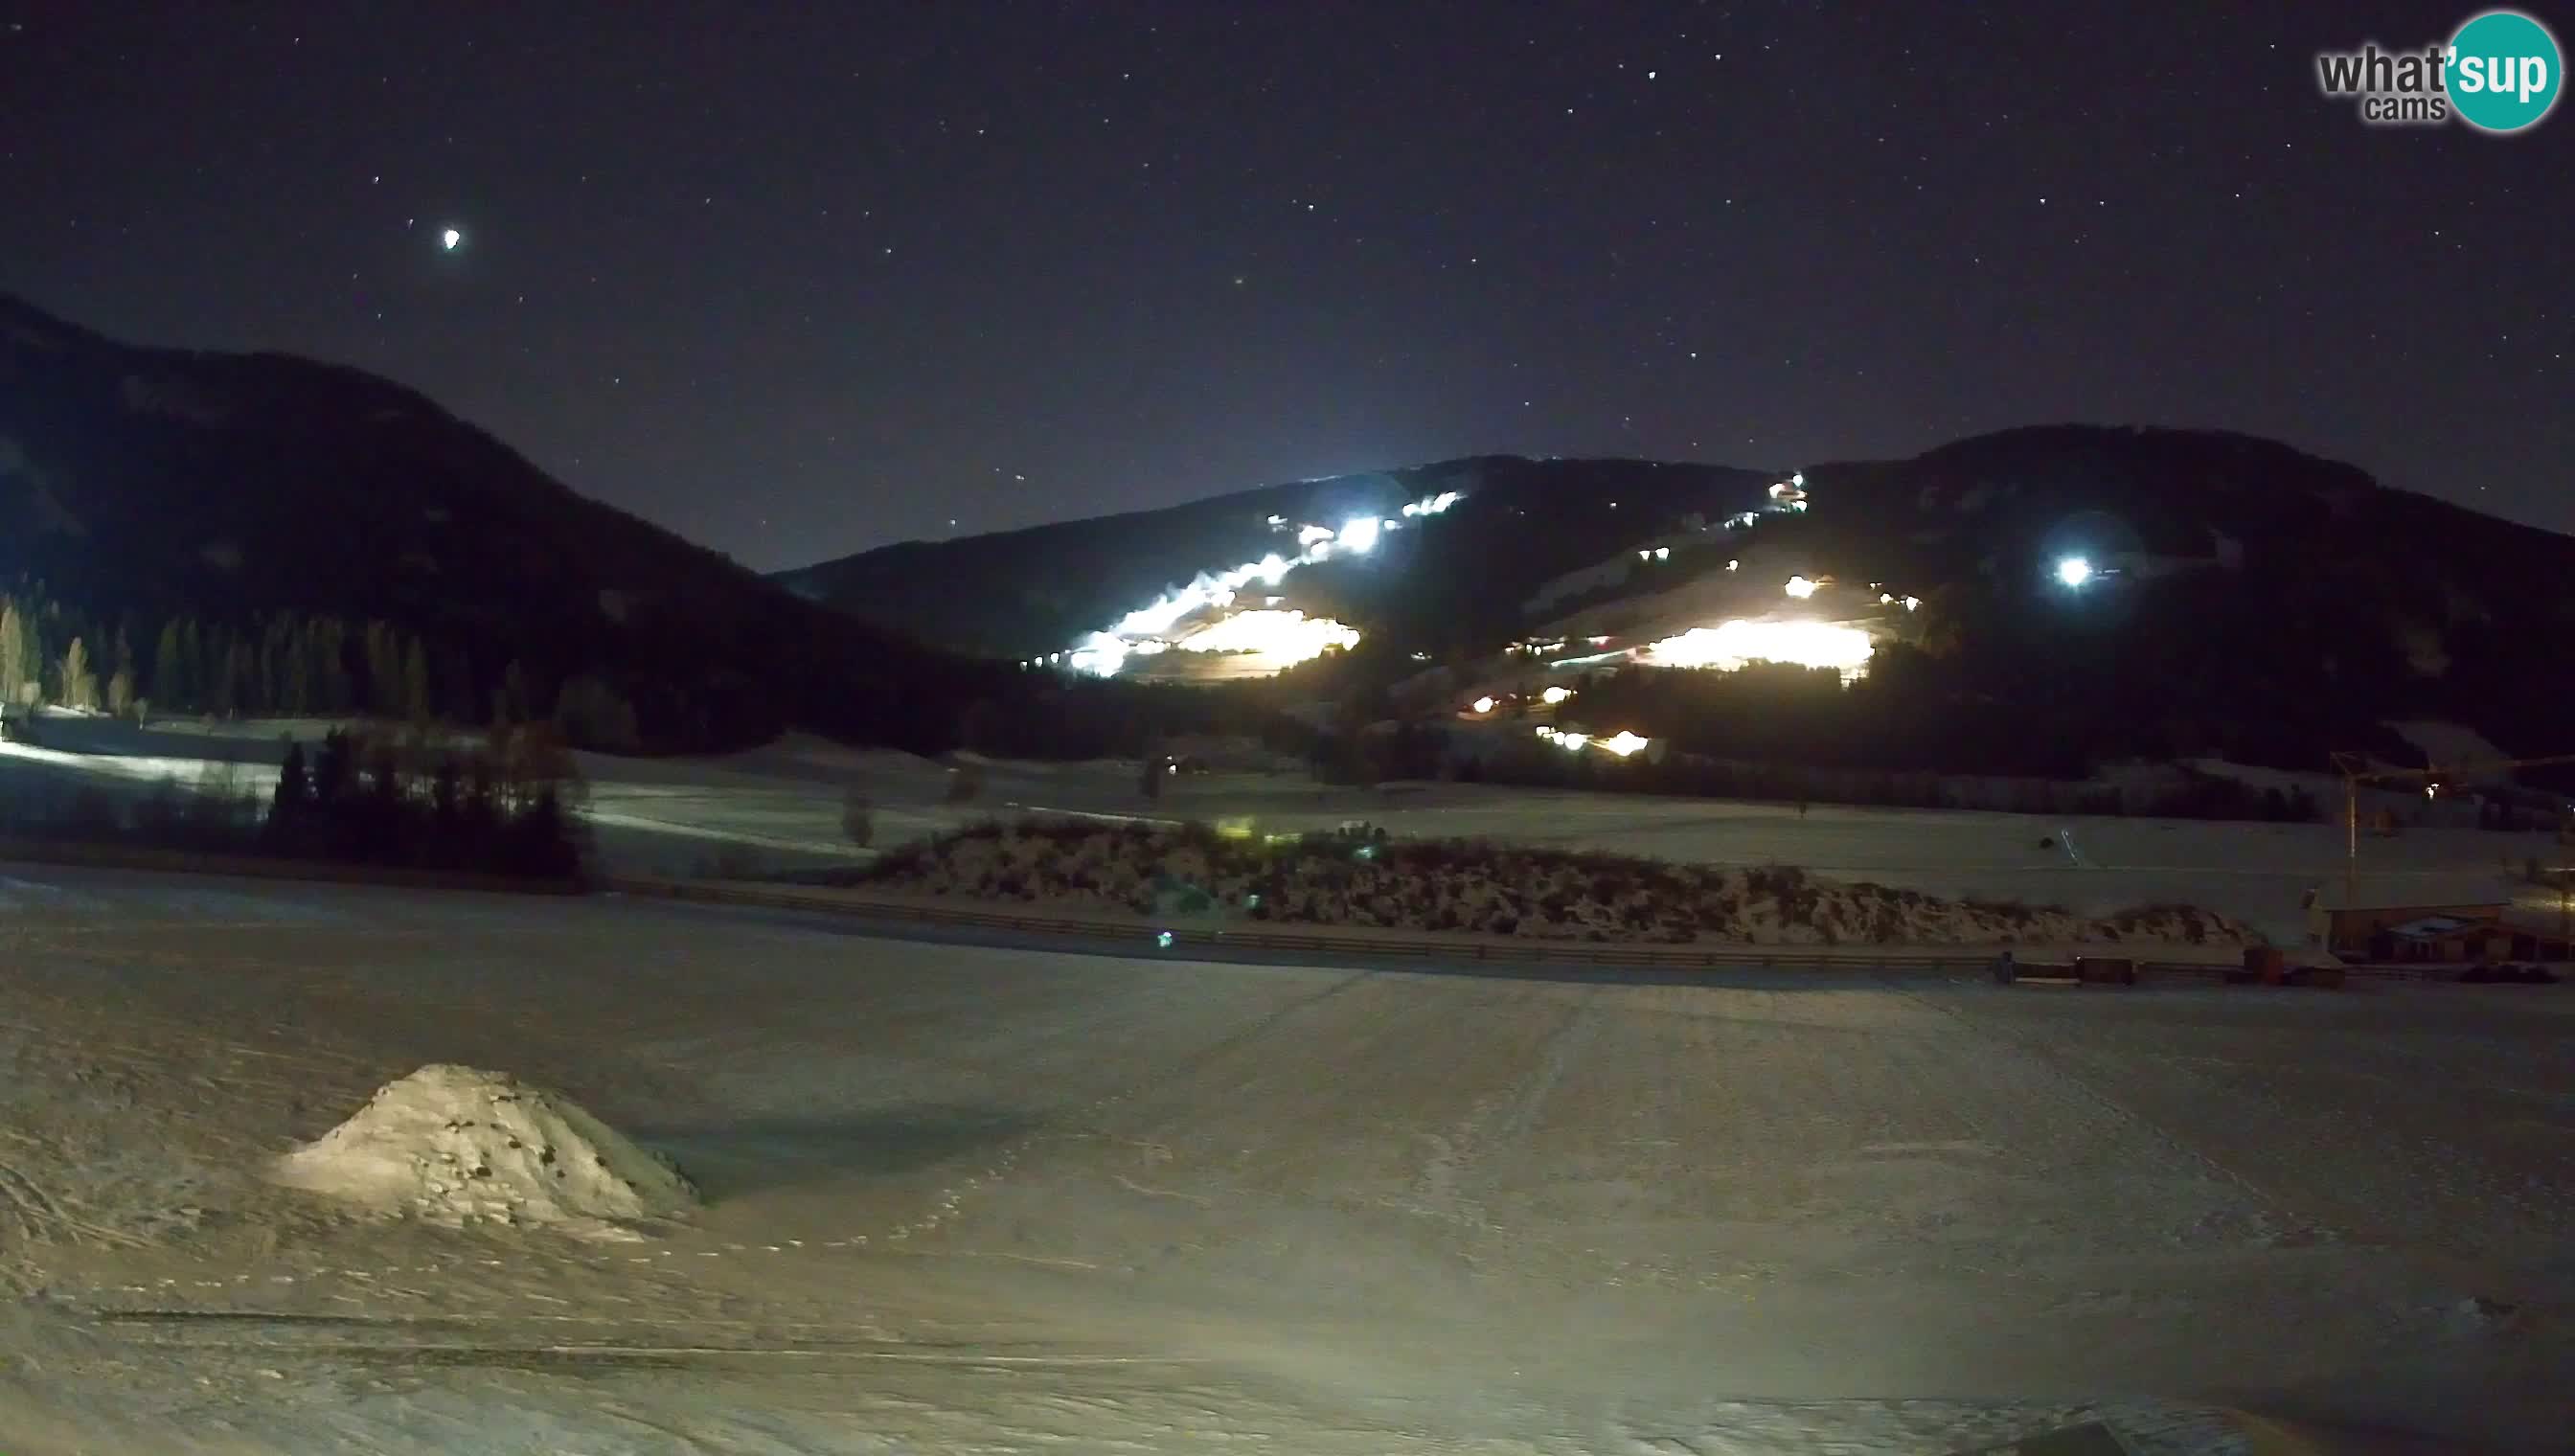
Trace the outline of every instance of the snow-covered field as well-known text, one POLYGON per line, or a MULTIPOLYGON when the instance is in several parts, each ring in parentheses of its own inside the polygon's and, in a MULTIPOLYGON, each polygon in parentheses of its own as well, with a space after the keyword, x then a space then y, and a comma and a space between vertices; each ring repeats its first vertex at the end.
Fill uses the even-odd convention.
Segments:
MULTIPOLYGON (((601 841, 611 860, 632 869, 683 871, 728 846, 754 866, 787 868, 848 857, 839 828, 842 786, 857 781, 876 803, 880 846, 991 815, 1036 811, 1211 820, 1249 816, 1272 833, 1326 829, 1358 816, 1403 836, 1477 836, 1724 865, 1791 864, 1840 880, 1871 880, 1943 896, 2020 900, 2100 916, 2145 903, 2188 903, 2214 909, 2292 945, 2305 937, 2304 892, 2342 880, 2347 840, 2342 825, 2065 816, 1772 803, 1587 793, 1457 783, 1325 788, 1300 774, 1176 774, 1153 800, 1139 792, 1136 764, 989 763, 977 801, 945 803, 946 769, 897 753, 864 754, 795 740, 723 759, 650 762, 586 758, 601 841)), ((2549 835, 2415 827, 2388 838, 2363 834, 2358 855, 2363 881, 2401 893, 2416 885, 2437 896, 2482 883, 2499 899, 2517 897, 2538 924, 2554 925, 2555 895, 2513 881, 2527 857, 2559 862, 2569 853, 2549 835)))
POLYGON ((1804 974, 1647 986, 1165 961, 870 939, 832 923, 605 898, 572 902, 0 867, 0 1447, 11 1451, 677 1451, 1923 1452, 2107 1414, 2139 1452, 2245 1450, 2214 1410, 2223 1403, 2424 1428, 2486 1449, 2562 1438, 2575 1184, 2574 1004, 2547 988, 2420 986, 2340 992, 2084 991, 1804 974), (629 1243, 523 1228, 373 1221, 259 1173, 429 1063, 495 1068, 559 1092, 691 1175, 704 1206, 629 1243))
MULTIPOLYGON (((990 787, 977 805, 939 803, 940 769, 888 767, 869 780, 882 805, 879 842, 983 815, 1036 809, 1205 820, 1250 816, 1267 832, 1321 830, 1358 816, 1403 836, 1482 837, 1723 865, 1788 864, 1844 881, 1868 880, 1942 896, 2017 900, 2100 916, 2142 904, 2192 903, 2249 923, 2281 943, 2298 944, 2306 934, 2303 894, 2342 881, 2346 846, 2342 826, 1809 805, 1571 792, 1470 784, 1402 784, 1383 789, 1320 787, 1297 775, 1177 775, 1157 800, 1142 797, 1130 765, 1049 767, 1003 764, 990 769, 990 787)), ((2392 837, 2362 835, 2358 863, 2363 884, 2399 893, 2455 894, 2465 885, 2513 899, 2542 926, 2554 924, 2556 894, 2519 884, 2514 877, 2528 857, 2563 863, 2569 852, 2549 835, 2415 827, 2392 837)), ((812 792, 782 795, 781 824, 798 824, 820 846, 837 830, 838 804, 812 792)))
MULTIPOLYGON (((2306 934, 2301 894, 2342 878, 2346 840, 2341 825, 2079 817, 1814 805, 1802 814, 1789 804, 1561 792, 1470 784, 1402 784, 1385 789, 1321 787, 1300 774, 1178 774, 1150 801, 1139 790, 1135 763, 988 763, 975 801, 947 802, 948 769, 928 759, 792 736, 765 747, 711 758, 643 759, 577 755, 589 783, 589 818, 605 864, 619 872, 685 874, 721 868, 762 871, 852 863, 858 856, 841 832, 843 791, 855 783, 873 800, 880 847, 997 814, 1038 810, 1174 818, 1252 817, 1271 832, 1322 829, 1362 816, 1399 835, 1480 836, 1727 865, 1781 862, 1843 880, 1871 880, 1948 897, 2010 898, 2096 916, 2145 903, 2192 903, 2216 910, 2293 945, 2306 934)), ((0 743, 0 791, 29 775, 136 788, 173 773, 187 783, 208 760, 235 761, 246 790, 267 792, 282 731, 315 738, 326 725, 310 723, 169 724, 142 733, 109 722, 49 721, 45 748, 0 743)), ((2561 862, 2569 853, 2549 835, 2416 827, 2393 837, 2362 836, 2361 872, 2379 885, 2455 892, 2463 879, 2482 882, 2545 928, 2555 925, 2556 895, 2506 879, 2530 856, 2561 862)))

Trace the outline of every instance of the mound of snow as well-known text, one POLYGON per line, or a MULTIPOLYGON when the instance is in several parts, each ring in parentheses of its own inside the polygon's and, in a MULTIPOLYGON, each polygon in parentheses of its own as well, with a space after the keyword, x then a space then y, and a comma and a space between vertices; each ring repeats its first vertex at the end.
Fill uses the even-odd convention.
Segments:
POLYGON ((638 1146, 569 1100, 522 1083, 506 1074, 450 1064, 431 1064, 379 1089, 365 1107, 321 1138, 282 1157, 273 1172, 276 1180, 387 1213, 406 1213, 457 1226, 481 1221, 572 1226, 576 1231, 605 1232, 613 1222, 677 1215, 697 1204, 696 1189, 671 1162, 638 1146))

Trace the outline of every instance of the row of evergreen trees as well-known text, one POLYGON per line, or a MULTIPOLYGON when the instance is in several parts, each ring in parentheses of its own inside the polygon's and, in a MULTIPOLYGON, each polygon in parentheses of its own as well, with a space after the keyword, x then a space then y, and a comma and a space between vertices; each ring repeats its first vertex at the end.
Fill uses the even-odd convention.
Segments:
POLYGON ((381 621, 358 623, 323 615, 275 614, 241 626, 182 614, 151 625, 130 616, 112 623, 86 616, 31 589, 0 597, 0 702, 22 707, 41 703, 118 715, 181 714, 233 717, 368 717, 392 721, 508 725, 550 722, 575 745, 625 751, 640 746, 634 708, 612 686, 589 674, 551 683, 516 660, 491 673, 454 645, 436 645, 381 621))
POLYGON ((568 795, 577 795, 581 783, 558 738, 544 726, 505 729, 468 751, 435 743, 419 732, 399 736, 332 731, 309 756, 301 743, 290 742, 260 835, 260 848, 286 856, 399 867, 471 871, 526 878, 570 880, 580 872, 583 854, 568 795))
POLYGON ((577 811, 584 785, 552 728, 535 724, 461 741, 413 728, 396 733, 334 730, 312 749, 290 740, 274 792, 263 802, 248 790, 239 766, 226 760, 210 765, 193 786, 170 777, 140 792, 37 775, 0 795, 0 833, 212 855, 264 856, 569 882, 583 874, 587 841, 577 811))

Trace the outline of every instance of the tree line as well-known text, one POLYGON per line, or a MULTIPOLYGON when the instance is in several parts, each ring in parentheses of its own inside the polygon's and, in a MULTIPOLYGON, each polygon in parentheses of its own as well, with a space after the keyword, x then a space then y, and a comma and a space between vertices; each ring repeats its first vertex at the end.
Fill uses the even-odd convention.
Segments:
POLYGON ((410 868, 475 871, 516 877, 563 880, 578 876, 583 857, 571 803, 581 782, 559 738, 541 725, 502 730, 468 751, 439 744, 419 733, 401 735, 333 730, 309 756, 300 742, 289 743, 259 836, 260 848, 284 856, 410 868))
POLYGON ((20 709, 44 705, 137 718, 160 716, 368 718, 394 722, 472 725, 550 724, 572 745, 629 752, 642 745, 633 704, 614 687, 592 673, 551 678, 515 659, 493 668, 454 644, 440 644, 382 621, 353 621, 325 614, 275 613, 236 623, 184 614, 153 622, 130 615, 106 620, 26 589, 0 597, 0 702, 20 709))
POLYGON ((0 802, 0 828, 49 838, 214 854, 244 855, 566 882, 580 878, 588 855, 576 809, 584 789, 563 742, 547 725, 511 728, 462 744, 416 728, 395 732, 334 729, 313 746, 289 740, 274 789, 263 801, 245 788, 237 764, 217 763, 191 787, 167 777, 144 792, 113 792, 105 785, 40 778, 21 785, 0 802))

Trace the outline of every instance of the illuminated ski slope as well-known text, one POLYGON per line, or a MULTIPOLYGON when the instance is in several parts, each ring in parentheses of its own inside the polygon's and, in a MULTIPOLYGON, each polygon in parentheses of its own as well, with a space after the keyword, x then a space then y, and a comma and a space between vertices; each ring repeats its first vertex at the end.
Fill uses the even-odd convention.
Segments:
MULTIPOLYGON (((1450 490, 1404 505, 1396 517, 1354 516, 1333 527, 1270 517, 1271 531, 1293 539, 1296 549, 1198 576, 1061 652, 1031 661, 1028 666, 1063 665, 1094 676, 1117 676, 1140 660, 1175 652, 1235 655, 1244 673, 1275 672, 1360 641, 1359 630, 1337 621, 1281 609, 1275 596, 1264 605, 1236 611, 1239 597, 1256 586, 1276 589, 1294 570, 1340 556, 1369 554, 1385 534, 1446 511, 1463 497, 1450 490)), ((1837 670, 1848 680, 1864 675, 1873 647, 1869 632, 1846 624, 1803 618, 1791 620, 1728 620, 1679 633, 1631 651, 1629 660, 1647 666, 1738 671, 1752 662, 1771 662, 1837 670)), ((1810 500, 1802 472, 1770 487, 1765 507, 1724 519, 1720 528, 1730 534, 1748 529, 1766 515, 1804 513, 1810 500)), ((1787 597, 1808 603, 1832 578, 1795 575, 1784 583, 1787 597)), ((1881 593, 1879 605, 1915 606, 1914 600, 1881 593)), ((1649 547, 1637 555, 1647 561, 1669 557, 1649 547)))
POLYGON ((1868 634, 1860 629, 1814 620, 1771 621, 1729 620, 1713 628, 1696 628, 1641 648, 1637 661, 1649 666, 1739 671, 1755 661, 1837 670, 1848 680, 1863 674, 1874 647, 1868 634))
POLYGON ((1363 555, 1373 550, 1384 533, 1404 529, 1406 523, 1443 513, 1463 497, 1450 490, 1402 506, 1398 517, 1354 516, 1335 528, 1312 524, 1290 525, 1284 516, 1270 517, 1273 532, 1293 534, 1299 550, 1291 557, 1275 554, 1219 572, 1204 573, 1046 661, 1102 677, 1116 676, 1132 658, 1174 651, 1254 654, 1282 669, 1320 655, 1326 648, 1355 646, 1359 633, 1343 624, 1290 611, 1256 610, 1229 615, 1175 636, 1182 623, 1230 608, 1244 589, 1255 583, 1275 588, 1292 571, 1342 555, 1363 555))

